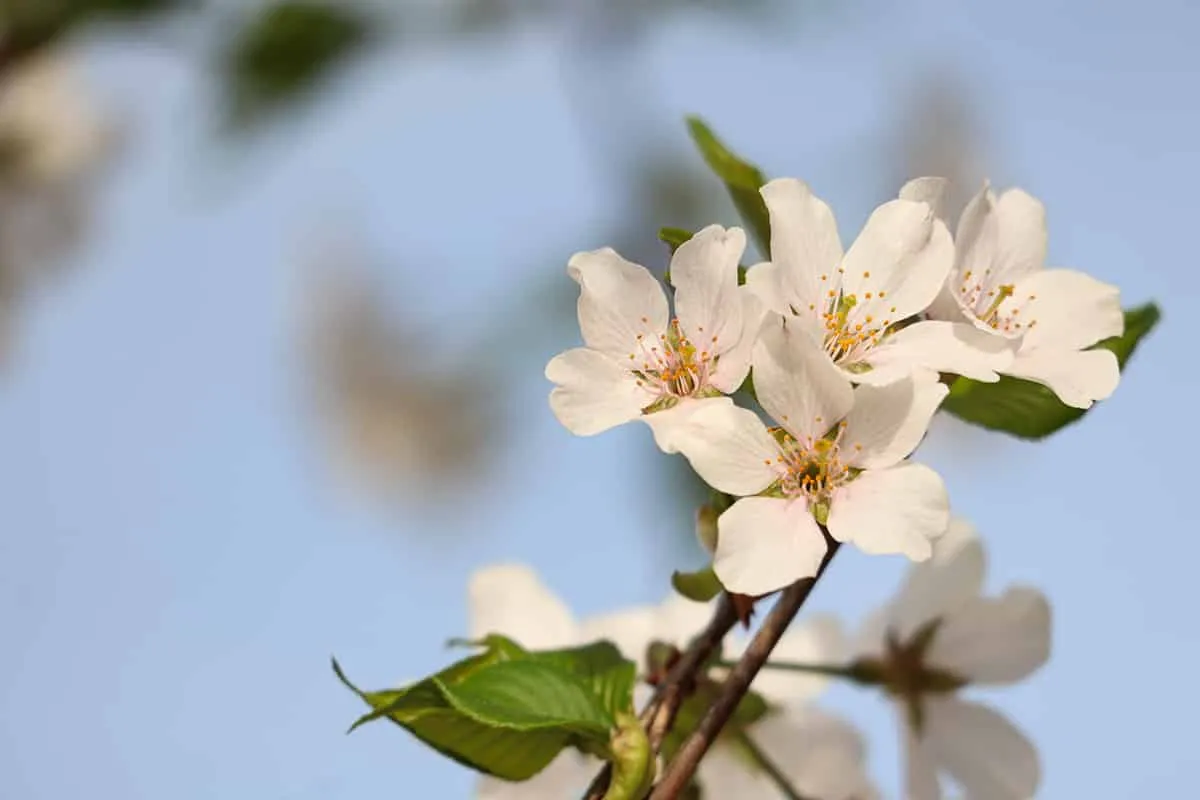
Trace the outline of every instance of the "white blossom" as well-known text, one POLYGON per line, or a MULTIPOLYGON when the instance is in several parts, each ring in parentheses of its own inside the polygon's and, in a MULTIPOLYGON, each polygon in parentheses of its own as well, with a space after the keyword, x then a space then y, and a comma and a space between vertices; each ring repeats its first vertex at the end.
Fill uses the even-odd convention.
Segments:
MULTIPOLYGON (((1111 395, 1120 380, 1118 364, 1111 351, 1086 349, 1102 340, 1123 333, 1124 324, 1118 289, 1074 269, 1046 269, 1047 233, 1044 207, 1037 199, 1016 188, 997 195, 986 182, 962 213, 957 227, 955 264, 937 301, 928 310, 933 319, 954 323, 968 323, 1015 351, 1010 364, 997 368, 997 372, 1041 383, 1051 389, 1065 404, 1082 409, 1111 395)), ((902 189, 901 197, 927 199, 934 203, 945 187, 941 181, 926 178, 911 182, 902 189)))
POLYGON ((1029 676, 1048 659, 1050 648, 1050 609, 1045 597, 1033 589, 1014 586, 996 598, 981 596, 984 573, 984 552, 968 523, 956 518, 935 546, 932 559, 914 567, 897 597, 867 624, 860 646, 865 663, 876 663, 899 714, 906 756, 906 797, 910 800, 942 800, 939 773, 950 775, 968 800, 1026 800, 1034 796, 1040 780, 1040 761, 1035 747, 1013 724, 988 706, 959 697, 959 690, 970 685, 1008 685, 1029 676))
POLYGON ((667 449, 658 423, 687 413, 705 401, 736 391, 748 373, 750 348, 764 311, 752 292, 737 285, 738 263, 746 244, 743 230, 712 225, 702 230, 677 249, 670 262, 670 280, 674 287, 675 317, 670 314, 668 300, 659 281, 644 267, 627 261, 610 248, 576 254, 569 261, 568 272, 579 284, 578 317, 585 345, 559 354, 547 364, 545 376, 557 385, 550 394, 550 406, 561 423, 576 435, 593 435, 639 417, 649 423, 661 447, 667 449))
MULTIPOLYGON (((683 645, 705 625, 712 615, 712 604, 695 603, 674 595, 657 606, 640 606, 579 620, 529 567, 509 563, 482 569, 474 575, 469 588, 472 638, 500 632, 530 649, 549 649, 581 645, 604 638, 614 643, 627 658, 640 662, 650 642, 661 641, 683 645)), ((865 750, 858 732, 845 722, 811 708, 808 703, 822 691, 828 679, 822 676, 776 672, 760 674, 753 689, 778 706, 744 731, 781 768, 797 790, 828 800, 872 800, 876 795, 865 771, 865 750)), ((597 759, 566 750, 548 768, 527 782, 512 783, 489 777, 479 780, 479 800, 556 800, 581 794, 602 765, 597 759)), ((697 778, 710 797, 746 800, 783 800, 778 788, 723 735, 701 762, 697 778)), ((826 661, 844 657, 848 649, 839 625, 832 618, 816 618, 807 624, 791 627, 774 650, 776 657, 793 661, 826 661)), ((736 658, 750 641, 745 635, 729 638, 726 654, 736 658)))
POLYGON ((953 373, 987 381, 998 380, 995 370, 1012 359, 1007 347, 970 327, 914 319, 931 305, 945 282, 954 261, 954 247, 949 232, 927 203, 905 199, 892 200, 876 209, 849 250, 843 252, 834 216, 828 205, 814 195, 806 184, 796 179, 776 179, 760 189, 770 216, 772 261, 751 267, 746 281, 770 309, 787 317, 803 328, 848 381, 882 386, 911 374, 953 373))
POLYGON ((815 573, 827 549, 820 522, 838 542, 851 542, 869 554, 901 553, 917 561, 929 557, 932 542, 945 530, 950 515, 943 480, 927 466, 903 461, 918 445, 947 390, 943 384, 907 377, 885 386, 861 386, 855 391, 811 340, 805 329, 790 324, 766 325, 753 351, 754 383, 760 405, 780 426, 769 429, 754 412, 728 404, 700 408, 672 432, 673 443, 711 487, 742 498, 719 517, 714 569, 725 588, 742 594, 763 595, 815 573))

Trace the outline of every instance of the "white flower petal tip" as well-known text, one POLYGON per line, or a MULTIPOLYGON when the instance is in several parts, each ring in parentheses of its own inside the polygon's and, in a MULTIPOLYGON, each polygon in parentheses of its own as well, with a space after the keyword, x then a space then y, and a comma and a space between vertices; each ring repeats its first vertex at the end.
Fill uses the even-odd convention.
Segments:
POLYGON ((738 501, 719 518, 718 542, 713 564, 714 572, 728 591, 753 596, 760 596, 780 589, 802 578, 814 576, 827 551, 824 537, 804 502, 764 497, 747 497, 738 501))
POLYGON ((828 522, 829 533, 835 540, 852 543, 861 550, 872 555, 901 554, 914 561, 925 561, 932 555, 932 543, 945 533, 949 522, 949 503, 943 480, 931 469, 918 463, 905 463, 894 467, 866 471, 843 486, 831 507, 828 522))
POLYGON ((469 638, 477 640, 494 633, 509 636, 525 647, 539 649, 568 646, 574 644, 578 634, 578 627, 572 614, 563 601, 548 588, 533 569, 523 564, 507 563, 480 569, 473 574, 468 584, 469 638))
POLYGON ((909 181, 901 189, 899 195, 900 199, 924 203, 929 205, 934 215, 939 219, 946 220, 946 196, 949 190, 949 181, 941 177, 921 177, 909 181))

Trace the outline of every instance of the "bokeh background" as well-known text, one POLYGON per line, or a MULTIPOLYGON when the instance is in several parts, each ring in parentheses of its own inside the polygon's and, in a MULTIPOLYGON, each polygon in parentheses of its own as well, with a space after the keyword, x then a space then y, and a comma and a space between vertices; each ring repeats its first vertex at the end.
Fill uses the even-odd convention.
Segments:
MULTIPOLYGON (((466 632, 465 585, 472 570, 497 561, 528 561, 581 615, 664 598, 670 570, 702 563, 691 532, 697 487, 678 461, 658 455, 642 425, 576 440, 547 409, 544 361, 578 341, 568 255, 607 244, 661 272, 668 256, 657 227, 736 221, 729 201, 690 147, 681 117, 699 112, 730 145, 774 175, 801 175, 836 209, 845 239, 908 177, 936 171, 972 189, 982 177, 1029 189, 1049 206, 1051 260, 1122 285, 1126 306, 1158 298, 1165 320, 1135 357, 1116 396, 1046 443, 1028 444, 940 419, 922 453, 947 478, 956 510, 974 520, 989 544, 992 587, 1031 582, 1048 592, 1055 609, 1054 658, 1034 680, 994 698, 1042 747, 1045 798, 1185 797, 1195 784, 1199 645, 1194 598, 1197 357, 1189 312, 1200 300, 1195 240, 1200 172, 1200 7, 1188 2, 792 2, 788 0, 439 0, 318 5, 152 0, 5 0, 0 11, 0 790, 4 800, 469 797, 474 777, 388 725, 343 735, 360 708, 328 670, 332 653, 366 686, 395 684, 446 664, 445 639, 466 632)), ((854 625, 898 584, 904 563, 845 552, 810 603, 854 625)), ((869 733, 873 770, 891 797, 899 775, 895 726, 881 699, 838 687, 825 699, 869 733)))

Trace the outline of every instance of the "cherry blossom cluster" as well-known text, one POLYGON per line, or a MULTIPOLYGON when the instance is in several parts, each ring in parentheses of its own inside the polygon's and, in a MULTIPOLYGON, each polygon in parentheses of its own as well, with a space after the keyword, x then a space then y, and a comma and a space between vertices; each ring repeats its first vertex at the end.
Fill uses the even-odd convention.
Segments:
POLYGON ((798 179, 776 179, 760 189, 770 219, 770 261, 751 266, 738 281, 747 238, 739 227, 706 226, 674 251, 668 271, 674 302, 651 272, 607 248, 574 255, 568 273, 579 284, 578 317, 585 346, 559 354, 547 364, 551 409, 566 428, 585 437, 637 419, 647 423, 660 450, 682 454, 710 486, 737 499, 719 518, 713 570, 728 591, 758 597, 815 574, 831 538, 872 554, 899 554, 924 562, 951 524, 945 483, 932 469, 907 459, 921 442, 955 375, 992 383, 1007 375, 1044 384, 1069 406, 1083 409, 1113 393, 1121 373, 1114 353, 1091 346, 1124 331, 1118 289, 1072 269, 1045 268, 1047 237, 1042 203, 1017 188, 998 194, 986 184, 964 209, 953 236, 941 212, 945 181, 921 177, 874 211, 849 249, 844 249, 831 208, 798 179))

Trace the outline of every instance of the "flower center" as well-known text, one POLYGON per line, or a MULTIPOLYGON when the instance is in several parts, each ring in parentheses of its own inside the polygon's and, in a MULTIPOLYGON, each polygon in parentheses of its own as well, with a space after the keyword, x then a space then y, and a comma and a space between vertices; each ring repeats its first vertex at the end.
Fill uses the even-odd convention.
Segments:
POLYGON ((798 439, 782 428, 771 428, 770 432, 779 446, 780 454, 776 459, 776 465, 780 472, 779 491, 788 498, 804 497, 812 504, 827 504, 833 491, 852 477, 851 469, 840 459, 839 441, 846 425, 844 421, 839 423, 832 438, 798 439))
MULTIPOLYGON (((861 303, 874 302, 886 299, 886 291, 864 291, 861 297, 855 293, 846 293, 835 288, 825 290, 822 302, 810 304, 808 311, 817 315, 823 328, 823 342, 826 353, 837 363, 852 364, 860 361, 887 333, 890 326, 897 321, 894 316, 897 308, 890 306, 887 317, 880 319, 870 314, 851 317, 853 309, 861 303)), ((837 282, 829 283, 830 275, 824 274, 819 277, 823 285, 837 286, 837 282)), ((871 274, 867 271, 863 277, 868 280, 871 274)))
POLYGON ((994 330, 1012 336, 1017 336, 1033 328, 1037 321, 1029 316, 1029 304, 1036 300, 1036 296, 1031 294, 1025 300, 1008 302, 1015 295, 1015 286, 1011 284, 996 284, 988 278, 991 271, 989 267, 980 275, 970 270, 963 273, 958 292, 959 302, 979 320, 994 330))
MULTIPOLYGON (((641 352, 629 354, 629 359, 639 365, 633 370, 638 379, 638 384, 657 392, 658 398, 643 410, 648 413, 670 407, 684 398, 710 395, 716 391, 709 384, 718 359, 715 351, 719 337, 714 336, 700 348, 683 333, 678 319, 674 318, 657 340, 647 340, 641 333, 637 337, 641 352)), ((703 329, 698 329, 697 334, 703 334, 703 329)))

